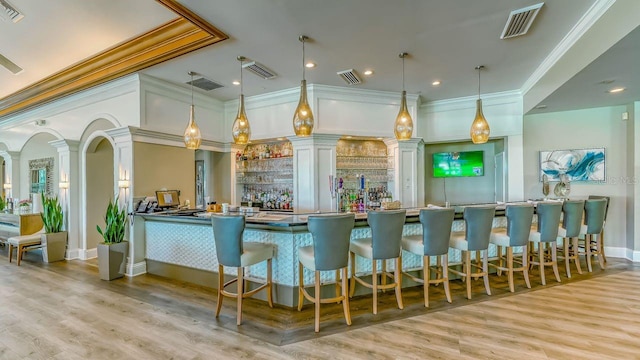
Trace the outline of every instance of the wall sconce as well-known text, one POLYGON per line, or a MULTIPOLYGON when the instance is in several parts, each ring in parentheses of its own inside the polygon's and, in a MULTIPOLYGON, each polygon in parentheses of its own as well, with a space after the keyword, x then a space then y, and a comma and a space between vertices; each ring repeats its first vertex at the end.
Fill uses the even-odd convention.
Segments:
POLYGON ((125 189, 129 188, 130 184, 129 180, 119 180, 118 183, 118 187, 121 189, 125 189))
POLYGON ((12 187, 11 183, 5 183, 4 185, 3 183, 3 188, 6 190, 10 190, 12 187))
POLYGON ((68 182, 60 182, 59 184, 59 188, 62 189, 69 189, 70 185, 70 183, 68 182))

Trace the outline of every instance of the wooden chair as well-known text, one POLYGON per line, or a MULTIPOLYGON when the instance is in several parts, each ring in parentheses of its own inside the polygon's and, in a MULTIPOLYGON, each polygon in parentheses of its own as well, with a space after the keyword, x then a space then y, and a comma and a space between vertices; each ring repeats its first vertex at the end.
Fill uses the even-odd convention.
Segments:
POLYGON ((602 233, 604 225, 607 200, 603 198, 598 199, 585 200, 585 217, 584 215, 585 224, 581 226, 580 233, 580 237, 584 239, 584 252, 580 254, 585 255, 588 271, 592 272, 591 256, 598 256, 598 258, 601 269, 605 269, 604 254, 604 248, 602 238, 602 233))
POLYGON ((559 254, 558 257, 565 260, 566 273, 567 277, 571 278, 570 264, 572 259, 574 262, 577 270, 580 275, 582 272, 579 258, 578 243, 584 211, 584 206, 585 202, 582 200, 568 200, 563 203, 563 211, 562 224, 558 231, 558 237, 563 239, 562 249, 558 249, 559 254))
POLYGON ((211 217, 218 263, 218 291, 216 317, 218 317, 221 310, 223 297, 225 296, 237 299, 237 326, 242 324, 242 300, 266 288, 267 292, 267 299, 269 306, 273 308, 272 291, 272 261, 275 251, 275 245, 255 242, 243 242, 243 236, 245 225, 245 217, 241 215, 214 216, 211 217), (244 268, 267 260, 267 278, 265 283, 250 291, 245 288, 244 268), (237 268, 237 277, 225 283, 224 278, 224 266, 237 268), (237 292, 233 293, 224 289, 233 283, 237 283, 237 292))
POLYGON ((531 248, 529 252, 530 264, 539 266, 541 281, 542 285, 546 285, 545 273, 544 266, 552 266, 557 282, 561 282, 558 270, 557 261, 557 242, 558 232, 562 210, 562 203, 558 202, 541 202, 537 204, 536 212, 538 219, 537 228, 531 230, 529 239, 531 248), (535 250, 535 244, 537 244, 537 253, 535 250))

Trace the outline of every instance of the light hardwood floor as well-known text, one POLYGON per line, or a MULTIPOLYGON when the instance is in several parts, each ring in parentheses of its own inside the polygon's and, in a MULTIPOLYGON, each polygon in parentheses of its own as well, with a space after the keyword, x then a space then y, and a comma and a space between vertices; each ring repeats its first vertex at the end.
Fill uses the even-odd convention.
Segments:
MULTIPOLYGON (((6 257, 0 256, 0 359, 369 359, 608 359, 639 359, 640 352, 640 268, 621 260, 610 259, 609 269, 590 277, 554 286, 536 286, 534 291, 523 290, 513 295, 501 289, 496 277, 492 275, 492 290, 499 295, 468 302, 463 299, 462 285, 454 289, 454 306, 448 305, 440 298, 433 298, 431 303, 438 308, 427 311, 421 308, 421 288, 406 292, 407 313, 394 308, 392 292, 383 295, 390 305, 381 311, 383 323, 365 314, 369 309, 355 301, 353 307, 364 307, 360 315, 354 315, 354 326, 348 328, 338 320, 321 323, 321 335, 313 335, 313 310, 307 305, 300 316, 307 324, 295 332, 303 332, 308 339, 279 346, 257 338, 251 332, 256 330, 250 304, 245 305, 249 315, 242 326, 229 329, 235 318, 233 307, 224 308, 221 320, 214 319, 215 291, 168 281, 151 276, 123 279, 111 283, 98 280, 96 268, 90 263, 76 261, 46 265, 39 262, 31 255, 20 267, 6 262, 6 257), (391 314, 410 316, 395 320, 391 314)), ((277 318, 262 312, 267 319, 266 328, 282 329, 291 318, 282 318, 282 313, 300 314, 289 309, 276 309, 277 318)), ((370 305, 370 297, 364 297, 359 303, 370 305)), ((480 292, 482 285, 479 281, 473 288, 480 292)), ((330 307, 324 315, 332 319, 330 307)), ((516 278, 521 289, 523 279, 516 278)))

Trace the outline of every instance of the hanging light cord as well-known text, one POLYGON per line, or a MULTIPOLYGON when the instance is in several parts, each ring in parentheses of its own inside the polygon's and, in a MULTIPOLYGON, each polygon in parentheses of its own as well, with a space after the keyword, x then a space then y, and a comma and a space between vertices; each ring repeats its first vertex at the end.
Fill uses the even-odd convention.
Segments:
POLYGON ((301 42, 302 40, 302 62, 303 76, 303 80, 305 80, 305 40, 303 35, 301 42))
POLYGON ((193 88, 193 77, 194 73, 192 72, 190 72, 191 78, 191 99, 192 105, 191 103, 192 107, 194 105, 193 88))
POLYGON ((478 66, 478 99, 480 99, 480 75, 482 68, 481 66, 478 66))
POLYGON ((243 95, 243 63, 243 59, 240 59, 240 79, 241 91, 241 95, 243 95))
POLYGON ((405 56, 403 53, 402 58, 402 90, 405 91, 405 56))

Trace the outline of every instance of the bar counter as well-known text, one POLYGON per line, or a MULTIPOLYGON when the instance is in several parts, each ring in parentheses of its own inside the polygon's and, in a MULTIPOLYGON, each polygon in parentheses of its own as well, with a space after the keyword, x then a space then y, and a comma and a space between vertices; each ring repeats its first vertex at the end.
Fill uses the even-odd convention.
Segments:
MULTIPOLYGON (((177 213, 157 213, 153 214, 137 214, 135 226, 143 228, 147 268, 146 272, 217 288, 216 272, 218 265, 210 218, 203 214, 182 216, 177 213)), ((314 214, 269 213, 247 216, 244 241, 271 243, 276 245, 276 253, 273 262, 274 302, 287 306, 294 306, 297 302, 298 268, 298 248, 312 244, 312 237, 307 228, 307 217, 314 214)), ((422 233, 422 227, 419 221, 419 208, 408 209, 403 235, 418 235, 422 233)), ((371 237, 371 232, 366 220, 366 213, 357 213, 354 228, 351 235, 352 239, 371 237)), ((422 257, 403 251, 403 270, 410 271, 422 267, 422 257)), ((246 277, 251 278, 266 279, 266 264, 262 263, 246 268, 246 277)), ((456 213, 452 231, 464 231, 464 223, 462 216, 463 207, 455 207, 456 213)), ((497 206, 493 226, 502 227, 506 225, 504 214, 504 206, 497 206)), ((357 273, 371 273, 371 261, 358 261, 357 273)), ((334 272, 322 272, 322 283, 334 283, 334 272)), ((450 263, 460 262, 460 252, 450 251, 450 263)), ((304 278, 306 284, 314 283, 313 273, 306 270, 304 278)), ((235 275, 235 269, 224 270, 230 277, 235 275)), ((495 254, 495 248, 490 246, 490 256, 495 254)), ((390 271, 394 268, 391 260, 387 267, 390 271)), ((415 286, 408 282, 403 286, 415 286)))

